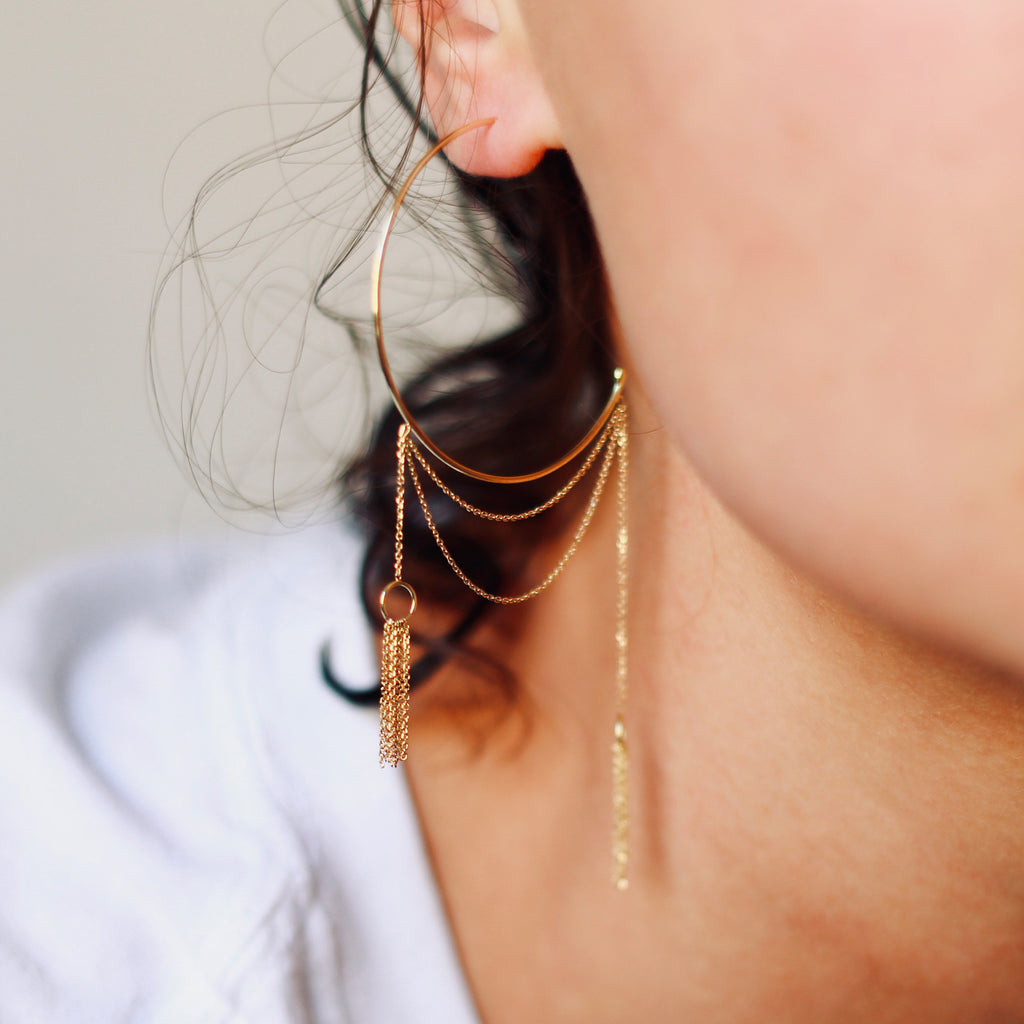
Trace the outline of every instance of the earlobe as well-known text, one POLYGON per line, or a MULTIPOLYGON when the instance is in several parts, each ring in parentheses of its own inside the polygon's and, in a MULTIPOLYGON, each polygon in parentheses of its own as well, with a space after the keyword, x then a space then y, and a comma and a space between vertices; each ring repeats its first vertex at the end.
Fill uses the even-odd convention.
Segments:
POLYGON ((470 174, 498 177, 514 177, 531 171, 549 148, 562 148, 559 127, 546 90, 533 61, 514 0, 395 0, 391 7, 397 30, 418 53, 422 63, 425 98, 438 134, 442 136, 474 120, 494 120, 490 126, 462 136, 448 147, 448 158, 470 174))

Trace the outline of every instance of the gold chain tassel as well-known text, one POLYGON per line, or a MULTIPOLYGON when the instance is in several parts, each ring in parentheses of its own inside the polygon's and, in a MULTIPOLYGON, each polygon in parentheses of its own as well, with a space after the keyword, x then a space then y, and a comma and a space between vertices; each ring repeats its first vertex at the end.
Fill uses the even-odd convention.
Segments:
POLYGON ((407 619, 389 619, 384 622, 381 683, 380 720, 380 764, 397 766, 399 761, 407 759, 410 700, 410 627, 407 619))

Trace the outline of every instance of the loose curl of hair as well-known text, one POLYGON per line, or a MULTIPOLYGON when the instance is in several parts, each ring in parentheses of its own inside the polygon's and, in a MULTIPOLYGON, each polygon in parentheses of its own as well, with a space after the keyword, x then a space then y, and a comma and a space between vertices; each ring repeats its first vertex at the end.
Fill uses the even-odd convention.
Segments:
MULTIPOLYGON (((237 396, 249 370, 259 398, 267 394, 280 432, 290 410, 307 427, 292 374, 306 354, 321 371, 313 397, 331 416, 328 432, 310 437, 327 445, 324 461, 309 476, 301 455, 298 498, 322 506, 330 482, 365 543, 360 582, 365 615, 372 628, 381 629, 378 594, 393 575, 398 412, 390 407, 373 428, 365 452, 334 473, 342 434, 334 425, 359 403, 343 401, 342 363, 333 356, 334 337, 309 346, 309 291, 283 291, 285 310, 302 310, 297 332, 288 329, 267 280, 278 281, 261 260, 305 225, 313 251, 322 251, 327 268, 312 285, 312 306, 323 315, 323 331, 339 330, 362 355, 369 341, 364 318, 346 314, 346 287, 370 229, 402 185, 419 147, 437 141, 423 111, 423 53, 417 83, 397 45, 384 0, 339 0, 344 19, 362 45, 358 82, 345 87, 359 98, 326 120, 317 117, 211 176, 195 198, 157 284, 151 308, 149 364, 156 407, 173 448, 213 505, 243 511, 268 509, 279 519, 289 500, 289 487, 278 490, 279 475, 290 472, 281 433, 274 439, 271 500, 259 497, 233 469, 263 464, 257 459, 233 461, 227 409, 243 408, 244 441, 257 434, 237 396), (213 221, 199 220, 221 188, 252 172, 271 171, 273 192, 248 221, 224 228, 213 203, 213 221), (364 208, 346 186, 354 129, 374 195, 364 208), (158 309, 173 312, 181 350, 165 364, 155 340, 158 309), (341 210, 360 219, 354 230, 335 228, 341 210), (241 333, 241 365, 231 359, 229 338, 241 333), (257 267, 240 281, 231 274, 255 255, 257 267), (164 368, 184 377, 180 389, 162 379, 164 368), (194 339, 187 317, 197 317, 198 341, 194 339), (397 150, 391 125, 400 122, 397 150), (339 375, 322 375, 329 361, 339 375), (330 240, 319 246, 325 224, 330 240)), ((432 337, 442 354, 402 385, 404 400, 422 427, 439 446, 463 463, 495 475, 519 475, 555 461, 590 427, 606 401, 615 364, 612 321, 604 268, 585 196, 566 153, 554 150, 528 175, 509 180, 468 176, 438 157, 448 191, 442 200, 407 197, 403 215, 449 259, 476 298, 499 298, 507 326, 487 328, 493 335, 454 350, 448 337, 432 337)), ((404 575, 430 609, 427 630, 414 630, 413 686, 422 684, 447 662, 457 659, 514 694, 514 681, 476 630, 487 623, 504 630, 511 613, 476 595, 451 573, 412 494, 406 503, 404 575)), ((584 499, 579 488, 543 515, 512 524, 476 519, 457 507, 424 480, 435 518, 453 557, 479 586, 499 595, 531 588, 536 554, 562 535, 584 499)), ((571 465, 547 478, 523 485, 492 485, 438 471, 469 503, 498 512, 517 512, 544 502, 575 470, 571 465)), ((353 703, 378 700, 379 688, 358 689, 335 677, 326 648, 321 656, 324 681, 353 703)), ((428 320, 435 335, 452 328, 447 317, 439 328, 426 309, 413 317, 420 338, 428 320)))
MULTIPOLYGON (((603 263, 584 193, 566 153, 552 150, 528 175, 509 180, 469 176, 452 168, 467 209, 485 212, 497 227, 501 250, 490 257, 513 269, 511 299, 521 315, 517 327, 437 360, 402 389, 405 402, 431 439, 460 461, 491 474, 511 475, 554 461, 590 426, 606 399, 615 363, 609 300, 603 263)), ((441 636, 415 636, 420 654, 413 665, 412 685, 422 684, 451 657, 474 660, 511 686, 507 673, 469 645, 474 628, 500 609, 466 589, 444 561, 415 501, 406 502, 404 576, 454 623, 441 636)), ((393 577, 396 471, 395 442, 401 418, 393 408, 378 423, 367 452, 345 468, 339 480, 344 498, 366 540, 361 572, 362 599, 368 620, 380 629, 379 592, 393 577)), ((510 525, 473 518, 446 501, 434 502, 436 521, 455 559, 482 588, 504 595, 523 585, 523 573, 536 550, 562 533, 579 504, 577 499, 535 519, 510 525)), ((372 0, 368 11, 356 0, 345 14, 362 39, 364 50, 360 108, 363 152, 389 194, 396 192, 403 169, 387 174, 373 151, 366 124, 369 84, 380 75, 412 118, 414 129, 433 141, 432 130, 421 115, 421 107, 389 73, 386 53, 377 38, 385 0, 372 0)), ((502 512, 523 509, 544 501, 562 481, 552 477, 513 487, 461 478, 451 483, 472 504, 502 512)), ((379 691, 354 691, 330 674, 328 657, 324 657, 325 678, 342 695, 359 702, 376 700, 379 691)))

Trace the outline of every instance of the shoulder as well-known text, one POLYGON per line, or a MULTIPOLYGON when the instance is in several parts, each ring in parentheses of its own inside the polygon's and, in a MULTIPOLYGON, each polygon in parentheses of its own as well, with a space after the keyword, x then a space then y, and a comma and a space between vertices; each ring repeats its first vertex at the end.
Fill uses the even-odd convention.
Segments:
POLYGON ((373 721, 326 692, 317 675, 319 647, 330 637, 352 678, 373 677, 372 642, 353 590, 358 546, 334 526, 293 538, 225 547, 175 544, 81 560, 21 585, 0 602, 0 834, 0 1017, 13 1020, 228 1020, 241 1010, 247 1021, 294 1019, 282 1009, 292 999, 288 951, 308 924, 317 889, 306 816, 308 781, 292 749, 298 737, 328 719, 332 743, 352 752, 345 762, 357 775, 372 763, 373 721))

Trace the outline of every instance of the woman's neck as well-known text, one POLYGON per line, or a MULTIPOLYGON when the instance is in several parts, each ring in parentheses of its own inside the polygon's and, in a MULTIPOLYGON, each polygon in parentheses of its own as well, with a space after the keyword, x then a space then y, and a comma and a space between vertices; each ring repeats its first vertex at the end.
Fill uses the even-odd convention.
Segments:
MULTIPOLYGON (((668 943, 698 946, 702 964, 756 957, 750 1005, 785 974, 792 994, 816 1006, 814 962, 829 991, 896 993, 903 986, 920 1009, 931 996, 979 1021, 989 1012, 1024 1013, 1016 983, 1024 970, 1024 684, 911 639, 820 590, 765 549, 707 491, 634 394, 631 399, 630 688, 627 715, 631 754, 631 907, 674 908, 668 943)), ((523 816, 536 800, 535 832, 566 832, 558 841, 526 844, 531 859, 564 861, 537 866, 549 899, 572 884, 607 885, 611 729, 614 716, 615 515, 608 501, 564 579, 531 606, 506 654, 520 687, 517 714, 504 717, 468 764, 486 806, 488 785, 523 816)), ((449 753, 464 741, 453 721, 432 731, 449 753)), ((431 733, 430 694, 424 694, 423 732, 431 733)))

